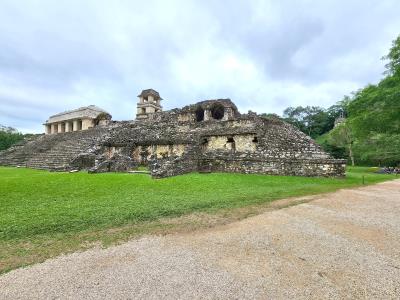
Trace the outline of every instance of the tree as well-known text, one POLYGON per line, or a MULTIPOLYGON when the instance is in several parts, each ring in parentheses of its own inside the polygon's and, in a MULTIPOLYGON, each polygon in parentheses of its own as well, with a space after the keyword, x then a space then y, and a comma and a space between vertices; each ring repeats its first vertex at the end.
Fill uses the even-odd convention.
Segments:
POLYGON ((356 159, 358 163, 370 164, 400 165, 400 36, 394 40, 388 54, 382 58, 387 60, 385 76, 379 83, 374 85, 370 84, 354 93, 350 96, 346 96, 336 104, 326 109, 319 107, 290 107, 285 110, 283 115, 286 122, 290 123, 317 140, 325 150, 335 157, 341 156, 344 146, 353 164, 356 159), (346 121, 334 129, 335 120, 340 116, 346 117, 346 121))
POLYGON ((389 60, 389 62, 385 65, 386 69, 385 74, 392 75, 396 73, 400 72, 400 36, 399 36, 392 42, 392 46, 387 55, 382 58, 384 60, 389 60))
POLYGON ((345 145, 350 157, 353 156, 352 161, 356 159, 358 163, 366 164, 391 165, 400 165, 400 35, 393 43, 392 47, 384 58, 390 61, 386 65, 387 70, 384 77, 379 83, 374 85, 370 84, 356 92, 350 97, 346 97, 342 102, 343 109, 347 118, 345 124, 334 129, 329 134, 328 144, 335 145, 345 145))
POLYGON ((24 139, 24 135, 20 133, 10 130, 11 131, 6 130, 8 131, 0 131, 0 151, 3 150, 7 149, 16 143, 24 139))
POLYGON ((348 157, 347 152, 345 147, 341 146, 333 145, 330 140, 330 136, 329 133, 325 133, 314 140, 323 148, 323 150, 326 152, 330 154, 333 158, 342 159, 347 159, 348 157))
POLYGON ((371 163, 380 165, 393 166, 397 166, 400 162, 400 134, 374 134, 376 135, 371 135, 366 139, 359 139, 355 141, 354 148, 354 152, 358 154, 361 161, 365 163, 371 163))
POLYGON ((344 116, 342 117, 347 117, 348 113, 348 107, 349 103, 353 100, 348 96, 344 96, 344 98, 340 101, 333 105, 327 109, 328 117, 328 131, 330 131, 334 126, 335 120, 339 117, 344 116))
POLYGON ((299 106, 297 107, 289 107, 283 111, 283 116, 285 121, 295 126, 305 133, 314 138, 319 136, 333 128, 334 120, 331 120, 328 112, 323 108, 315 106, 307 106, 305 107, 299 106))
POLYGON ((355 164, 353 148, 353 144, 355 140, 350 124, 346 121, 336 127, 330 132, 329 139, 330 144, 335 146, 338 147, 344 147, 347 149, 349 158, 350 158, 352 166, 356 165, 355 164))
POLYGON ((353 101, 348 105, 349 117, 353 131, 356 137, 355 150, 362 161, 367 162, 381 164, 394 165, 400 163, 400 149, 398 139, 400 128, 400 71, 392 75, 389 75, 376 85, 369 85, 363 89, 355 93, 353 101))

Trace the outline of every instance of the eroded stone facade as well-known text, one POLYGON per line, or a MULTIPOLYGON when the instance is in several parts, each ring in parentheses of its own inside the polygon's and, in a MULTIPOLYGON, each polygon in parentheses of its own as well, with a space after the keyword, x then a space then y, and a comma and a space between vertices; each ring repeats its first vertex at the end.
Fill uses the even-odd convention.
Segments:
POLYGON ((287 175, 316 176, 344 176, 345 161, 330 158, 312 139, 290 125, 279 120, 263 118, 254 113, 240 114, 234 104, 228 99, 206 100, 180 109, 152 114, 148 119, 124 124, 113 129, 104 144, 104 151, 111 149, 119 149, 117 153, 133 153, 129 156, 139 165, 147 165, 150 169, 153 176, 158 178, 196 171, 203 172, 230 172, 287 175))
MULTIPOLYGON (((342 177, 345 171, 345 161, 331 158, 309 137, 294 127, 280 120, 263 118, 254 113, 240 114, 233 102, 229 98, 204 101, 178 109, 167 111, 153 111, 144 118, 126 122, 114 122, 103 128, 104 132, 88 147, 82 147, 79 154, 71 158, 71 163, 63 169, 79 168, 88 169, 92 172, 129 171, 141 165, 147 165, 153 178, 159 178, 193 172, 232 172, 281 175, 320 176, 342 177)), ((90 132, 98 134, 99 130, 93 127, 85 138, 81 137, 82 142, 90 137, 90 132)), ((65 139, 72 143, 74 137, 65 134, 65 139)), ((0 163, 4 164, 8 160, 0 158, 0 163)))

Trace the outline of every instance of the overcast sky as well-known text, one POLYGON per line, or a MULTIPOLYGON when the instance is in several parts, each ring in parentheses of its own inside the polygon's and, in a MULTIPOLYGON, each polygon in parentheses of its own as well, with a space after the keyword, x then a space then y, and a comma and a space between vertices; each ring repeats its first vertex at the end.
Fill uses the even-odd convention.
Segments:
POLYGON ((400 34, 400 0, 378 0, 250 1, 170 1, 92 0, 44 1, 0 0, 0 124, 12 126, 24 132, 42 132, 42 123, 51 115, 62 111, 92 104, 98 105, 111 113, 114 120, 129 120, 135 117, 137 96, 142 89, 155 88, 164 99, 164 109, 179 107, 205 99, 232 98, 241 112, 254 111, 280 114, 288 106, 307 105, 330 106, 346 95, 370 83, 376 83, 382 76, 384 62, 379 59, 387 53, 393 39, 400 34))

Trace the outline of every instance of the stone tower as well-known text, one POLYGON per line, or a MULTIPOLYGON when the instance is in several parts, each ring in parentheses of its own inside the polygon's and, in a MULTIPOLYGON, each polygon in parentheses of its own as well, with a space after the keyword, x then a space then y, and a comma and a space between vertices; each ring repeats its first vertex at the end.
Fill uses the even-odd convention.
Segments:
POLYGON ((152 89, 146 89, 141 92, 138 96, 139 100, 137 106, 137 110, 136 119, 140 120, 143 119, 148 119, 150 115, 154 114, 154 113, 162 111, 162 107, 160 103, 161 98, 158 92, 152 89))
POLYGON ((342 110, 339 116, 339 117, 336 118, 334 122, 334 127, 336 127, 341 124, 345 122, 346 120, 345 115, 344 117, 344 113, 342 110))

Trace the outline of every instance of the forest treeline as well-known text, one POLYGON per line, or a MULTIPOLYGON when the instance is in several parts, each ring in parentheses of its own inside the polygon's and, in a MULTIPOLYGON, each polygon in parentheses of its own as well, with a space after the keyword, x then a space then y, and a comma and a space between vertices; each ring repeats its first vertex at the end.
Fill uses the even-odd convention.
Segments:
POLYGON ((3 150, 7 149, 16 143, 24 139, 24 135, 18 132, 12 131, 10 131, 0 130, 0 151, 3 150))
POLYGON ((370 84, 339 101, 334 105, 328 108, 309 106, 290 107, 284 110, 282 117, 276 116, 293 125, 316 140, 325 150, 337 158, 348 158, 352 164, 371 165, 392 166, 400 164, 400 35, 393 43, 389 52, 383 59, 387 61, 384 77, 376 84, 370 84), (335 120, 341 117, 345 117, 344 121, 335 126, 335 120))

